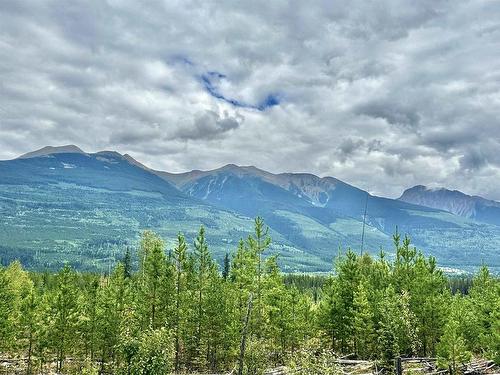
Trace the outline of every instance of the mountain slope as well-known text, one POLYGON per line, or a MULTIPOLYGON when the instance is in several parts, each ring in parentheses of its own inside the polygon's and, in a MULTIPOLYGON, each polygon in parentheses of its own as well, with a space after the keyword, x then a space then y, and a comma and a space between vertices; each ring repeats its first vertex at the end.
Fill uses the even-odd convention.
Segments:
MULTIPOLYGON (((188 196, 158 176, 132 163, 128 158, 115 152, 102 152, 91 154, 77 152, 63 153, 58 152, 0 162, 0 257, 4 263, 19 257, 27 267, 56 269, 67 261, 79 269, 104 270, 122 256, 126 246, 135 247, 140 232, 145 229, 152 229, 160 233, 167 241, 168 248, 172 248, 177 232, 183 231, 191 243, 201 223, 207 228, 208 241, 217 258, 221 260, 226 251, 231 251, 236 247, 238 239, 246 236, 253 231, 253 219, 212 206, 193 197, 188 196)), ((272 234, 276 242, 273 246, 273 252, 279 251, 283 254, 282 263, 286 268, 303 270, 323 268, 327 266, 321 259, 303 252, 273 230, 272 234)))
POLYGON ((468 195, 456 190, 450 190, 443 188, 434 189, 419 185, 406 190, 398 200, 406 202, 443 210, 467 218, 496 225, 500 225, 500 202, 488 200, 481 197, 468 195))
POLYGON ((187 194, 219 207, 250 216, 261 215, 271 227, 299 247, 326 260, 326 254, 331 255, 331 249, 349 246, 357 250, 363 248, 374 253, 382 247, 390 251, 392 247, 392 235, 396 229, 411 236, 415 244, 428 253, 436 256, 441 263, 451 266, 462 266, 485 261, 499 263, 500 228, 484 224, 465 218, 461 218, 441 210, 396 200, 373 196, 362 190, 331 177, 321 178, 312 174, 294 173, 273 174, 253 167, 242 167, 228 165, 211 171, 195 171, 179 174, 155 172, 187 194), (366 219, 364 245, 361 242, 366 205, 366 219), (470 259, 471 252, 475 253, 477 259, 470 259))
POLYGON ((271 253, 280 253, 280 261, 285 270, 328 271, 339 248, 378 253, 381 247, 392 255, 392 235, 396 229, 411 236, 414 243, 425 252, 436 256, 440 265, 464 269, 478 267, 483 261, 494 267, 499 267, 500 227, 452 214, 443 210, 375 196, 332 177, 320 177, 305 173, 291 173, 273 174, 251 166, 241 167, 230 164, 215 170, 175 174, 152 170, 130 156, 108 151, 90 154, 70 145, 59 148, 45 148, 17 159, 0 162, 0 258, 5 262, 18 257, 28 266, 57 268, 67 260, 80 269, 103 270, 121 256, 126 246, 136 246, 139 233, 145 229, 152 229, 164 236, 170 249, 178 231, 184 232, 191 243, 201 223, 207 227, 208 240, 217 258, 221 259, 225 253, 234 251, 238 240, 252 232, 253 217, 261 215, 270 227, 273 240, 271 253))

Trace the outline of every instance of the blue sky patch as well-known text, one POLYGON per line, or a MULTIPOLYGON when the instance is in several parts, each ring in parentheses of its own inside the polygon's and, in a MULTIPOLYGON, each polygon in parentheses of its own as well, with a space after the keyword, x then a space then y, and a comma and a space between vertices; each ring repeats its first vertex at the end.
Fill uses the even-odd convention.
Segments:
POLYGON ((264 100, 259 103, 255 104, 251 104, 240 101, 235 99, 229 98, 220 93, 217 86, 213 81, 217 79, 223 79, 228 78, 224 74, 214 71, 208 71, 206 74, 202 74, 200 78, 207 92, 212 96, 216 98, 224 101, 236 107, 256 109, 260 111, 263 111, 269 108, 280 104, 280 95, 272 93, 268 95, 264 100))

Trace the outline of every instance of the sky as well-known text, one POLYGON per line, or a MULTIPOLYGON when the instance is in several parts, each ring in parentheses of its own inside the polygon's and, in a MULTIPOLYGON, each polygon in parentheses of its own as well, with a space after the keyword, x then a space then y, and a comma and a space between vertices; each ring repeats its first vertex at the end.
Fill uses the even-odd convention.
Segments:
POLYGON ((500 201, 500 1, 387 1, 383 0, 307 1, 146 0, 43 1, 1 0, 0 5, 0 159, 9 159, 44 146, 74 144, 89 152, 112 150, 129 154, 150 167, 171 172, 216 168, 226 164, 253 165, 272 172, 308 172, 323 176, 333 176, 378 195, 396 197, 413 185, 443 186, 500 201))

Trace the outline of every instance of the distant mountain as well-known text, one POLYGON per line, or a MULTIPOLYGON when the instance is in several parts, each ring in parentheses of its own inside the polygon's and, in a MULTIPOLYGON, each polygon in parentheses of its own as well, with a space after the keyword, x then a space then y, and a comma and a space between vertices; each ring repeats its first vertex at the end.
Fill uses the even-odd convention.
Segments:
MULTIPOLYGON (((31 156, 0 162, 0 259, 5 263, 16 258, 20 258, 27 267, 56 269, 66 262, 80 269, 95 270, 107 270, 109 264, 114 262, 122 256, 126 246, 135 247, 140 232, 145 229, 151 229, 160 233, 167 241, 168 248, 172 248, 178 232, 183 231, 191 243, 202 223, 207 229, 208 239, 217 258, 222 259, 226 251, 232 251, 240 238, 246 237, 253 229, 253 219, 211 205, 189 196, 145 168, 129 156, 110 151, 89 154, 75 149, 47 148, 31 156)), ((324 260, 305 253, 285 239, 278 232, 272 231, 272 235, 276 242, 271 251, 283 253, 282 262, 286 269, 312 270, 326 268, 324 260)))
POLYGON ((250 166, 243 167, 230 164, 218 169, 207 171, 196 170, 178 174, 152 170, 130 156, 111 151, 87 153, 75 146, 47 147, 14 160, 0 161, 0 258, 4 263, 16 257, 32 268, 57 268, 66 261, 81 269, 102 270, 121 257, 125 246, 136 246, 139 233, 146 228, 160 232, 171 249, 177 233, 182 230, 191 242, 202 223, 207 229, 208 239, 216 258, 221 259, 225 253, 234 251, 239 239, 251 233, 254 216, 261 215, 270 227, 273 243, 270 253, 280 253, 280 263, 286 271, 328 271, 338 250, 350 247, 357 251, 376 253, 382 248, 392 256, 392 235, 396 229, 411 236, 414 243, 426 253, 436 256, 440 265, 463 269, 475 268, 483 262, 500 268, 500 227, 433 208, 399 200, 378 197, 332 177, 320 177, 306 173, 287 173, 275 174, 250 166))
POLYGON ((67 153, 72 153, 85 154, 85 152, 78 147, 74 145, 67 145, 65 146, 59 146, 57 147, 47 146, 35 151, 30 152, 20 156, 19 159, 24 159, 45 156, 54 154, 67 153))
POLYGON ((429 188, 423 185, 419 185, 406 190, 399 199, 402 201, 443 210, 466 218, 497 225, 500 225, 500 202, 490 200, 477 196, 471 196, 456 190, 450 190, 443 188, 429 188))
POLYGON ((209 171, 194 171, 178 174, 155 172, 188 195, 205 201, 215 206, 231 210, 247 216, 263 215, 269 225, 300 248, 324 259, 325 249, 336 247, 351 247, 359 251, 362 246, 369 251, 376 252, 380 247, 392 249, 392 235, 397 227, 401 232, 410 234, 417 245, 429 253, 436 255, 441 262, 446 262, 450 265, 463 265, 473 260, 467 258, 472 251, 481 260, 492 259, 498 264, 500 244, 500 227, 485 225, 436 209, 401 201, 374 196, 364 191, 332 177, 320 177, 305 173, 291 173, 273 174, 251 166, 241 167, 230 164, 221 168, 209 171), (361 241, 366 206, 366 219, 364 245, 361 241), (487 244, 484 238, 485 233, 490 236, 491 244, 487 244))

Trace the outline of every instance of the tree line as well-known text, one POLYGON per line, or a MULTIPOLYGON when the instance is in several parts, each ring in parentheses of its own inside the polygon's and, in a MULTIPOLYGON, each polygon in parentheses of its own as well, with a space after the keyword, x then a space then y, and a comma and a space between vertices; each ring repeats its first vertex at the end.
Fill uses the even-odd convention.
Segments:
POLYGON ((150 374, 234 371, 240 374, 259 374, 266 368, 284 364, 293 368, 310 368, 309 373, 328 373, 317 364, 327 362, 324 358, 349 354, 357 358, 376 360, 389 368, 396 356, 437 356, 441 367, 456 370, 473 356, 482 356, 500 362, 500 282, 483 266, 462 294, 460 287, 452 288, 433 257, 427 258, 414 248, 407 237, 394 236, 395 256, 390 258, 382 252, 376 258, 367 254, 359 255, 350 250, 335 259, 333 272, 326 278, 282 275, 275 256, 265 256, 271 240, 261 218, 255 220, 255 233, 240 241, 233 255, 226 257, 221 268, 211 257, 203 226, 191 247, 180 233, 172 250, 166 251, 165 242, 155 233, 147 231, 142 234, 138 254, 138 267, 132 267, 132 255, 128 250, 110 275, 80 273, 66 266, 56 274, 25 271, 18 260, 0 269, 0 358, 24 358, 27 374, 46 373, 51 366, 59 373, 100 374, 150 374))

